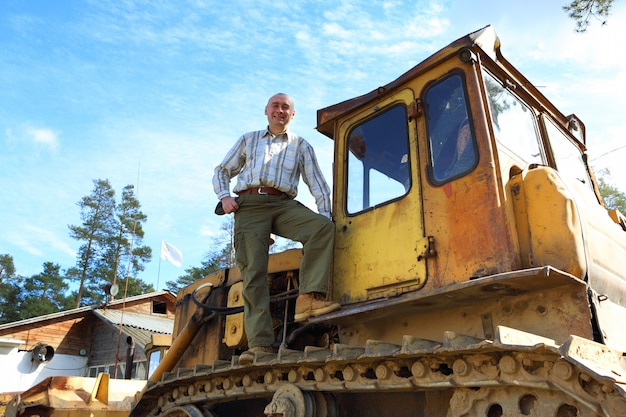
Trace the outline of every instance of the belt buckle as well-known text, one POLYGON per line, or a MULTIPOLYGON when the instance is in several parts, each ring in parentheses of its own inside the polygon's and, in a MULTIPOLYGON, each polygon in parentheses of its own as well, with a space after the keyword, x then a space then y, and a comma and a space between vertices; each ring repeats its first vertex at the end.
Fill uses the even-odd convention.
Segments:
POLYGON ((260 195, 266 195, 270 193, 264 192, 262 190, 263 187, 258 187, 257 192, 260 195))

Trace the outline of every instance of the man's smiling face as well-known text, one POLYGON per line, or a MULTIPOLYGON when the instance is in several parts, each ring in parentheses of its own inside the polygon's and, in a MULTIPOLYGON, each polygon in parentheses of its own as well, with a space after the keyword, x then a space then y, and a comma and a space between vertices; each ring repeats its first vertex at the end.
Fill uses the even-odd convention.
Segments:
POLYGON ((270 130, 273 134, 278 134, 286 131, 289 123, 295 115, 295 111, 293 101, 287 94, 276 94, 270 98, 265 109, 265 115, 267 116, 270 130))

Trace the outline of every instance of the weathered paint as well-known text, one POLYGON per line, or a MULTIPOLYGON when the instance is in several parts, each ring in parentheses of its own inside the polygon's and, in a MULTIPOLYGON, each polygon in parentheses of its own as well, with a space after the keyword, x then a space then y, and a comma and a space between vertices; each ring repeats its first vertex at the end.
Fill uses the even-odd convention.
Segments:
POLYGON ((124 417, 129 414, 136 394, 145 388, 146 381, 132 380, 110 380, 108 374, 101 374, 96 378, 74 377, 50 377, 26 391, 15 396, 7 406, 5 412, 5 417, 14 417, 22 415, 43 415, 51 417, 124 417))
POLYGON ((582 279, 586 276, 586 268, 584 244, 580 220, 573 198, 559 177, 557 172, 547 167, 534 167, 511 179, 510 185, 515 209, 518 228, 518 236, 523 237, 524 245, 523 250, 527 255, 524 259, 524 267, 530 267, 542 265, 551 265, 582 279))
MULTIPOLYGON (((421 204, 420 179, 413 169, 411 188, 407 194, 393 203, 373 207, 357 215, 351 215, 346 212, 346 195, 344 191, 347 173, 345 164, 335 164, 334 218, 336 225, 336 236, 333 279, 333 298, 345 304, 388 296, 414 290, 423 286, 426 279, 426 260, 418 260, 419 255, 425 251, 423 241, 424 233, 420 214, 422 210, 421 204)), ((372 116, 377 110, 372 106, 350 117, 340 124, 340 136, 345 139, 336 141, 335 160, 340 161, 348 160, 348 147, 345 142, 348 132, 357 123, 372 116)), ((376 107, 386 107, 400 104, 408 109, 415 98, 410 90, 406 89, 396 93, 378 103, 376 107)), ((417 141, 414 125, 410 124, 409 129, 409 166, 417 166, 417 141)))

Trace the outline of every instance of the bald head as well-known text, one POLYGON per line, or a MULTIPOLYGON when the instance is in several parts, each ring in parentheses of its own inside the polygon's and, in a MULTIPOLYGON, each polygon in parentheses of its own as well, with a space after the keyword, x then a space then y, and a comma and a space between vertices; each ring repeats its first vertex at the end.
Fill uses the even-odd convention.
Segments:
POLYGON ((294 102, 287 94, 279 93, 274 95, 269 99, 265 109, 265 114, 268 119, 270 133, 279 134, 286 131, 289 123, 294 118, 295 114, 294 102))

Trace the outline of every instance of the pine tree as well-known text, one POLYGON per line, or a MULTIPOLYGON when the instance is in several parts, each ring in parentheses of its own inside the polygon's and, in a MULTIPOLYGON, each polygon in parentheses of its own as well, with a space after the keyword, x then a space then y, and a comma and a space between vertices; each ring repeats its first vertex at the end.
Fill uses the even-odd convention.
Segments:
POLYGON ((619 210, 621 213, 626 215, 626 194, 610 182, 610 171, 606 168, 599 171, 597 179, 599 191, 603 198, 606 208, 610 210, 615 209, 619 210))
POLYGON ((109 281, 110 273, 107 269, 105 254, 106 249, 116 228, 114 214, 115 207, 114 192, 108 180, 94 180, 94 189, 90 195, 84 197, 77 203, 81 209, 81 219, 83 223, 79 226, 69 225, 70 237, 83 242, 78 251, 76 268, 72 269, 69 275, 80 282, 79 288, 76 294, 76 308, 81 307, 81 301, 86 294, 88 298, 97 297, 97 288, 100 283, 109 281))
MULTIPOLYGON (((119 280, 129 277, 135 278, 138 272, 144 270, 144 263, 150 261, 152 253, 151 247, 141 245, 144 236, 143 225, 147 218, 145 214, 140 211, 140 204, 134 193, 134 186, 128 185, 123 189, 121 202, 117 205, 116 210, 117 229, 115 234, 112 238, 109 248, 108 258, 114 268, 110 282, 115 285, 119 280)), ((132 286, 133 292, 126 295, 138 295, 141 293, 134 293, 143 289, 142 284, 137 282, 132 286)))
POLYGON ((77 265, 66 272, 68 279, 80 282, 79 289, 73 293, 76 299, 76 308, 83 304, 96 305, 105 302, 107 296, 104 289, 107 284, 117 284, 121 290, 120 294, 127 296, 139 295, 149 291, 154 291, 152 286, 145 283, 136 277, 138 272, 144 270, 144 263, 150 262, 152 254, 151 248, 141 244, 144 236, 143 224, 148 218, 140 209, 141 205, 134 193, 134 186, 128 185, 123 189, 120 203, 116 205, 115 192, 108 180, 94 180, 94 188, 91 194, 82 198, 78 204, 81 208, 81 218, 83 222, 81 226, 69 225, 71 237, 82 242, 77 255, 77 265))
POLYGON ((601 21, 602 26, 606 24, 614 0, 574 0, 569 4, 563 7, 563 9, 568 12, 569 17, 573 18, 576 22, 576 32, 586 32, 592 18, 594 18, 601 21))
POLYGON ((60 266, 51 262, 44 262, 42 273, 34 275, 23 280, 23 292, 18 309, 21 320, 53 313, 71 308, 72 300, 70 297, 64 296, 69 287, 62 274, 60 266))
POLYGON ((20 319, 18 310, 16 306, 21 300, 22 293, 21 289, 22 281, 22 277, 16 274, 12 255, 5 254, 0 256, 0 323, 9 323, 20 319))

